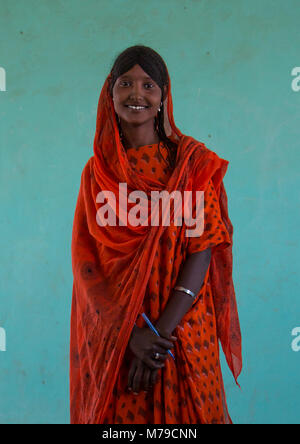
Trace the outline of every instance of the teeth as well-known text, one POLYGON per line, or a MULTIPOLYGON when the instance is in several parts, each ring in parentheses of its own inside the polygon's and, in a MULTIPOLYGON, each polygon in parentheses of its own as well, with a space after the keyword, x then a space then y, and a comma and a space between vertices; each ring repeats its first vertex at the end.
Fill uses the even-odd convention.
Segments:
POLYGON ((129 108, 136 109, 143 109, 147 107, 142 106, 128 106, 129 108))

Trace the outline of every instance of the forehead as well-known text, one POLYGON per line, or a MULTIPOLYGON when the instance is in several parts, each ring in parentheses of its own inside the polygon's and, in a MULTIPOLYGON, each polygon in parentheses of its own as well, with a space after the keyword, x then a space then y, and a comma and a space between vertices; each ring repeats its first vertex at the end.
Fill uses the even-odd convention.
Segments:
POLYGON ((126 72, 119 76, 119 78, 128 78, 136 80, 153 80, 139 65, 135 65, 135 66, 126 72))

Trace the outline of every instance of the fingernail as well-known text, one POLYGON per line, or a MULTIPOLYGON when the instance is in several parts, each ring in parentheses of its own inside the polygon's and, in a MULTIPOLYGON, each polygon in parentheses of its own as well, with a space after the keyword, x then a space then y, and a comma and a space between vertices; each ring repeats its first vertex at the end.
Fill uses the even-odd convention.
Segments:
POLYGON ((138 393, 134 392, 133 393, 134 395, 138 395, 138 393))

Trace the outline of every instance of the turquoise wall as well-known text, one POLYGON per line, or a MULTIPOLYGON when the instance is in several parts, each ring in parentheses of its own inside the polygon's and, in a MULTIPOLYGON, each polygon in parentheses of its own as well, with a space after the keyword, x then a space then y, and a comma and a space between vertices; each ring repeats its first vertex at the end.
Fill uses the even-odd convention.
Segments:
POLYGON ((162 55, 168 66, 172 82, 175 122, 182 131, 205 143, 209 148, 230 161, 225 183, 228 192, 230 216, 234 225, 234 277, 243 337, 244 368, 239 380, 242 390, 238 389, 222 358, 223 370, 230 413, 234 423, 299 423, 300 415, 299 342, 296 336, 292 351, 292 330, 300 326, 299 277, 299 191, 300 81, 291 70, 300 66, 299 49, 300 4, 298 0, 228 0, 123 0, 0 0, 0 81, 0 320, 2 347, 0 354, 0 423, 69 423, 68 381, 69 324, 72 286, 70 247, 73 218, 82 169, 92 153, 97 103, 101 88, 115 57, 126 47, 136 44, 150 45, 162 55))

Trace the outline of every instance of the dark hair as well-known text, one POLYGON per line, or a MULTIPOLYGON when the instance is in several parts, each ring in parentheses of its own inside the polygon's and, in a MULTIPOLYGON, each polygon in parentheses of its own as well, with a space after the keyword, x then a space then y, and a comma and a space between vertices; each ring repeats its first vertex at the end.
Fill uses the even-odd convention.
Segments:
POLYGON ((177 144, 168 138, 165 132, 164 125, 164 107, 163 102, 165 98, 164 95, 164 86, 168 86, 168 73, 166 65, 161 56, 155 51, 152 48, 141 45, 137 45, 128 48, 118 55, 111 70, 110 94, 112 95, 113 88, 117 78, 124 74, 137 64, 157 83, 162 91, 162 104, 161 109, 158 113, 158 118, 155 117, 154 127, 157 128, 157 132, 159 137, 164 143, 168 150, 168 160, 170 168, 174 169, 176 162, 177 148, 177 144))

